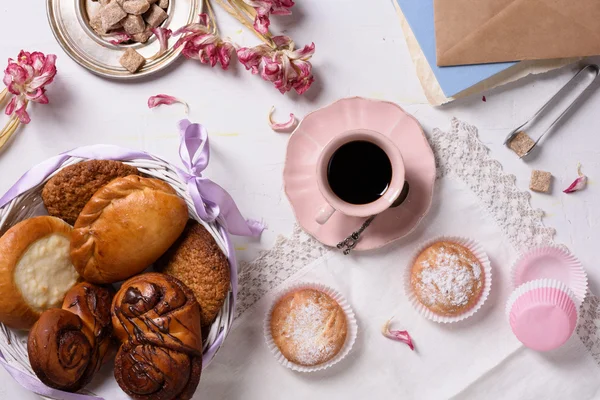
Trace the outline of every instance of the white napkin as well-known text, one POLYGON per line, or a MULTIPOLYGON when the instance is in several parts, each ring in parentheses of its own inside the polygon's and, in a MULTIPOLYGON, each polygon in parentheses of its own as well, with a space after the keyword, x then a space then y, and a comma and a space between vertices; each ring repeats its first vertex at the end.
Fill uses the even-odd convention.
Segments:
POLYGON ((597 367, 576 336, 564 347, 554 352, 542 354, 524 348, 513 336, 504 313, 505 302, 511 290, 509 268, 517 254, 494 221, 481 206, 476 196, 459 180, 450 175, 438 181, 432 209, 418 229, 407 238, 376 252, 344 256, 335 252, 306 267, 286 282, 318 282, 329 285, 342 293, 354 308, 359 324, 358 338, 352 351, 342 362, 327 370, 308 374, 291 371, 278 364, 266 346, 263 334, 263 321, 276 293, 269 293, 235 322, 233 329, 216 358, 203 375, 197 398, 220 399, 326 399, 531 399, 589 399, 600 390, 597 367), (438 235, 466 236, 479 241, 492 261, 493 276, 491 293, 485 305, 472 317, 462 322, 446 325, 433 323, 419 315, 408 302, 403 290, 402 275, 418 243, 438 235), (417 350, 413 352, 405 345, 385 338, 380 333, 381 325, 395 314, 395 329, 409 330, 417 350))

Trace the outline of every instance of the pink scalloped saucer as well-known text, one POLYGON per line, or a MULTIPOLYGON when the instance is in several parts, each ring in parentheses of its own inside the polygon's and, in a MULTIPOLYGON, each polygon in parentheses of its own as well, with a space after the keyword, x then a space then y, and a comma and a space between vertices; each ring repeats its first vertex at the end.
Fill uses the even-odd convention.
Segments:
POLYGON ((357 129, 369 129, 383 134, 393 141, 401 150, 406 170, 405 175, 410 187, 408 198, 399 206, 385 211, 379 215, 361 237, 355 250, 369 250, 379 248, 412 232, 429 210, 431 205, 436 174, 435 160, 432 150, 418 121, 394 103, 357 97, 338 100, 330 105, 311 113, 304 118, 289 139, 283 178, 285 191, 294 211, 297 221, 305 231, 324 244, 333 247, 361 226, 365 219, 347 216, 336 212, 326 224, 320 226, 315 220, 315 216, 325 201, 319 190, 316 177, 318 157, 324 147, 333 137, 342 132, 357 129))

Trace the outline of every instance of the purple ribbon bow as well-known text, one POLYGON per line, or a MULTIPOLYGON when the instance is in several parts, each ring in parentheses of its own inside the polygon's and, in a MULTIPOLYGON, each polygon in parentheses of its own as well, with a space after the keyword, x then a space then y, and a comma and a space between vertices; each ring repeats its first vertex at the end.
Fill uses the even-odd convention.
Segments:
POLYGON ((188 192, 194 201, 196 211, 201 219, 208 222, 214 222, 219 216, 223 218, 226 227, 229 233, 242 236, 259 236, 264 229, 264 225, 257 221, 244 219, 232 198, 223 188, 201 175, 209 163, 210 155, 208 134, 203 125, 192 123, 188 120, 181 120, 179 124, 181 139, 179 151, 180 157, 188 172, 177 169, 179 176, 186 181, 188 186, 188 192))
MULTIPOLYGON (((179 124, 181 139, 179 153, 186 170, 176 168, 178 175, 187 183, 188 193, 192 198, 196 212, 201 219, 207 222, 217 221, 229 233, 242 236, 259 236, 264 229, 264 225, 260 222, 244 219, 231 196, 221 187, 202 175, 210 159, 208 135, 206 130, 201 124, 194 124, 187 120, 181 120, 179 124)), ((25 173, 0 199, 0 207, 3 207, 16 197, 40 184, 69 158, 74 157, 86 159, 102 159, 128 161, 139 159, 155 160, 156 158, 146 153, 109 145, 93 145, 74 149, 42 162, 25 173)), ((16 381, 28 390, 41 395, 61 400, 104 400, 100 397, 65 392, 47 387, 35 377, 10 365, 0 351, 0 362, 16 381)), ((226 337, 224 332, 220 332, 214 343, 203 355, 203 368, 207 366, 226 337)), ((226 233, 221 229, 230 255, 229 260, 233 271, 236 272, 234 248, 226 233)), ((237 273, 232 273, 231 278, 234 297, 237 292, 237 273)))

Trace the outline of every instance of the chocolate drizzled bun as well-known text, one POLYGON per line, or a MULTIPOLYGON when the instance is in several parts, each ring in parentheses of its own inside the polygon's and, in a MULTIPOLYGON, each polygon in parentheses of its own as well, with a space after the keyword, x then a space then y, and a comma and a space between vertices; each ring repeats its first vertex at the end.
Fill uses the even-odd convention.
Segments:
POLYGON ((87 385, 100 367, 111 343, 112 329, 110 314, 110 307, 113 293, 111 290, 84 282, 73 287, 67 294, 63 303, 62 309, 51 309, 44 312, 29 333, 28 342, 28 353, 31 366, 38 377, 45 385, 58 389, 71 392, 75 392, 87 385))
POLYGON ((199 383, 202 367, 202 340, 200 318, 200 308, 191 290, 176 278, 161 273, 147 273, 132 278, 125 282, 113 300, 112 309, 112 319, 115 335, 122 343, 115 360, 115 377, 122 390, 134 399, 143 400, 184 400, 191 399, 199 383))

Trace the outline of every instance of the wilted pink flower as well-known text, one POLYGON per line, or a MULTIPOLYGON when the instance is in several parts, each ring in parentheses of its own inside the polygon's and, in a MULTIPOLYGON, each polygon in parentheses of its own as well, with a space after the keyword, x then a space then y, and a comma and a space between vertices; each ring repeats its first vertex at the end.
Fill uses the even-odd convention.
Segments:
POLYGON ((290 112, 290 119, 286 122, 282 123, 278 123, 273 120, 273 115, 275 111, 274 105, 270 110, 268 119, 271 129, 276 132, 285 132, 290 130, 297 125, 297 120, 294 114, 290 112))
POLYGON ((408 345, 410 349, 414 351, 414 345, 410 336, 407 331, 391 330, 390 325, 393 317, 386 322, 382 328, 382 334, 386 337, 393 340, 399 341, 408 345))
POLYGON ((243 0, 243 2, 254 8, 256 12, 256 15, 254 23, 254 29, 261 34, 267 34, 270 23, 270 15, 289 15, 292 13, 290 9, 295 4, 293 0, 243 0))
POLYGON ((164 94, 160 94, 155 96, 151 96, 148 100, 148 108, 152 109, 160 105, 170 105, 174 104, 179 103, 184 105, 186 114, 189 113, 189 108, 188 104, 184 101, 175 97, 164 94))
POLYGON ((312 65, 309 60, 315 52, 315 47, 314 43, 305 46, 301 49, 294 50, 295 44, 288 36, 275 36, 272 39, 276 47, 275 49, 266 44, 261 45, 251 48, 241 48, 237 50, 238 58, 243 65, 254 74, 260 74, 263 79, 272 82, 281 93, 285 93, 293 89, 299 94, 306 92, 314 81, 312 73, 312 65))
POLYGON ((205 64, 209 64, 213 67, 219 62, 224 70, 228 69, 231 57, 235 49, 232 43, 221 39, 210 27, 211 22, 207 14, 200 14, 200 21, 183 27, 177 30, 173 35, 184 35, 175 43, 175 48, 183 47, 182 53, 185 57, 196 59, 205 64))
POLYGON ((52 54, 46 55, 37 51, 32 53, 21 51, 16 60, 10 59, 9 58, 3 81, 10 93, 14 95, 7 106, 5 112, 8 116, 16 115, 21 123, 27 124, 31 121, 26 109, 29 101, 45 104, 49 102, 45 93, 46 89, 45 87, 53 81, 57 71, 55 66, 56 56, 52 54))
POLYGON ((150 30, 155 34, 158 39, 160 46, 159 52, 157 53, 156 57, 158 57, 164 53, 168 50, 168 41, 173 33, 170 29, 161 27, 157 27, 150 30))

